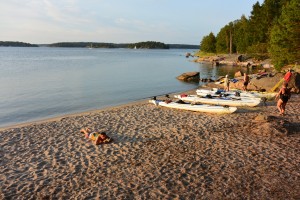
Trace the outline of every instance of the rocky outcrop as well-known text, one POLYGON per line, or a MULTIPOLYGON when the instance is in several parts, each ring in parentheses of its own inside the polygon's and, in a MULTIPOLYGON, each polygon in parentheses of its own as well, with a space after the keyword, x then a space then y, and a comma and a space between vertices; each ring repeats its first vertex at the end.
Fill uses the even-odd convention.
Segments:
MULTIPOLYGON (((283 79, 284 75, 284 73, 276 73, 274 74, 268 74, 264 76, 252 75, 250 75, 251 78, 248 86, 248 90, 268 91, 271 91, 274 86, 281 80, 283 79)), ((289 82, 288 87, 291 88, 291 92, 294 93, 300 93, 300 74, 298 73, 293 73, 293 74, 290 81, 289 82)), ((235 83, 231 82, 230 84, 230 88, 242 89, 243 87, 243 81, 241 78, 235 83)), ((274 91, 276 92, 280 91, 281 85, 274 91)))
POLYGON ((187 82, 199 82, 200 78, 200 73, 198 72, 188 72, 184 73, 177 77, 175 77, 179 80, 187 82))
MULTIPOLYGON (((246 55, 232 54, 223 54, 225 55, 221 55, 209 56, 201 57, 195 60, 195 62, 209 62, 213 65, 219 66, 220 65, 230 65, 235 66, 250 67, 254 68, 265 64, 270 64, 270 60, 268 59, 264 61, 257 60, 246 55)), ((266 67, 271 67, 268 65, 268 66, 266 65, 266 67)))
POLYGON ((186 54, 186 58, 189 58, 190 56, 193 57, 193 55, 191 53, 187 52, 186 54))
MULTIPOLYGON (((265 91, 271 91, 271 90, 279 81, 283 79, 285 73, 265 73, 261 75, 255 74, 249 75, 250 77, 250 82, 247 88, 248 90, 265 91)), ((288 85, 289 88, 291 88, 291 92, 294 93, 299 94, 300 92, 300 73, 294 71, 290 81, 288 85)), ((238 81, 234 82, 230 82, 230 89, 234 88, 242 90, 243 88, 243 78, 241 77, 238 77, 234 78, 238 81)), ((223 77, 221 77, 220 80, 216 80, 216 82, 212 83, 208 83, 207 82, 206 87, 211 88, 223 88, 223 84, 217 84, 218 81, 222 80, 223 77)), ((281 85, 274 91, 278 92, 281 87, 281 85)))

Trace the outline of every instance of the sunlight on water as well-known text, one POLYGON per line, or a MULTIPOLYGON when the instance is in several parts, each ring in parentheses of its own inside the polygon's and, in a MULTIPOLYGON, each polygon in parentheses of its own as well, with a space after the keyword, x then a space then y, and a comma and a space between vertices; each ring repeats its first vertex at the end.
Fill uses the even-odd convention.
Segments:
MULTIPOLYGON (((214 78, 218 76, 220 70, 213 66, 196 63, 185 57, 185 52, 191 52, 194 50, 180 50, 176 49, 170 50, 143 50, 121 49, 96 49, 74 48, 48 48, 44 47, 32 48, 0 47, 0 126, 3 126, 66 114, 79 112, 127 103, 131 101, 147 98, 153 96, 193 89, 197 87, 197 84, 189 84, 178 81, 176 78, 180 74, 191 71, 200 71, 201 78, 214 78)), ((225 70, 223 74, 229 72, 225 70)))

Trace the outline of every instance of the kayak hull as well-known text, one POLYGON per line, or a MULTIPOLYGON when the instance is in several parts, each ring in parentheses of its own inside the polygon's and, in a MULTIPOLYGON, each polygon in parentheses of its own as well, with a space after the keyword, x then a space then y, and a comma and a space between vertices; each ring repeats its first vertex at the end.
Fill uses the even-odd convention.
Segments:
POLYGON ((238 109, 235 107, 230 107, 216 106, 204 104, 200 105, 187 104, 183 104, 174 102, 167 103, 163 101, 157 100, 149 100, 149 102, 159 106, 184 110, 194 111, 199 112, 211 113, 226 114, 232 113, 236 111, 238 109))
POLYGON ((241 98, 237 98, 239 97, 234 98, 220 97, 221 98, 213 97, 214 98, 199 97, 196 95, 186 95, 188 96, 175 95, 174 97, 182 100, 183 101, 193 103, 201 103, 208 104, 225 106, 244 107, 254 107, 259 105, 261 101, 259 100, 261 99, 241 98))
MULTIPOLYGON (((245 91, 241 91, 237 90, 238 93, 239 91, 240 97, 251 98, 266 98, 270 100, 274 99, 277 93, 271 92, 263 92, 245 91)), ((208 94, 213 95, 217 95, 218 92, 221 92, 221 94, 227 94, 227 95, 232 97, 235 96, 236 91, 228 91, 226 92, 217 88, 214 88, 210 90, 206 89, 200 89, 196 90, 197 95, 204 96, 205 96, 208 94)))

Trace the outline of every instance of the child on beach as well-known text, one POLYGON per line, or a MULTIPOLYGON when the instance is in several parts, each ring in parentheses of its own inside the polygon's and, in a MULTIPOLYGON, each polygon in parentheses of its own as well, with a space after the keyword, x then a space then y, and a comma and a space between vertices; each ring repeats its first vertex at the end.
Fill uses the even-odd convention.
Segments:
POLYGON ((224 89, 225 91, 229 91, 229 88, 230 82, 227 74, 224 79, 224 89))
POLYGON ((112 140, 111 138, 107 136, 105 132, 92 132, 90 128, 86 128, 85 130, 83 127, 80 131, 80 132, 85 134, 85 137, 90 139, 94 142, 93 143, 97 145, 106 143, 110 143, 112 140))

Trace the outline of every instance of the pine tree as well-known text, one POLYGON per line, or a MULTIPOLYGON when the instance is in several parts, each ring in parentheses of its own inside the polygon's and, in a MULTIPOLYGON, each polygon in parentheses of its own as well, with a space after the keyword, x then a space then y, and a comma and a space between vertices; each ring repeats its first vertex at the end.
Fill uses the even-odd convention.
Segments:
POLYGON ((216 39, 213 33, 211 32, 208 36, 204 36, 201 42, 200 46, 200 50, 206 52, 211 53, 215 53, 216 51, 216 39))
POLYGON ((251 36, 249 39, 250 43, 249 45, 253 45, 263 42, 264 37, 265 33, 265 28, 261 22, 263 18, 263 10, 261 5, 260 5, 258 1, 257 3, 253 5, 253 9, 252 9, 250 18, 249 23, 250 23, 249 30, 248 30, 251 36))
POLYGON ((270 46, 269 50, 271 57, 276 69, 279 70, 286 64, 291 64, 296 62, 300 60, 300 5, 299 0, 292 0, 282 9, 282 13, 277 22, 273 27, 271 31, 270 40, 270 46))
POLYGON ((218 34, 216 38, 216 49, 217 53, 230 53, 235 52, 236 47, 235 46, 232 42, 233 42, 235 33, 234 26, 234 22, 230 22, 230 23, 222 28, 218 34))
POLYGON ((236 51, 239 53, 245 53, 249 44, 249 36, 250 38, 249 31, 249 23, 247 18, 243 15, 240 20, 237 21, 234 28, 235 29, 235 33, 233 37, 235 46, 236 46, 236 51))

